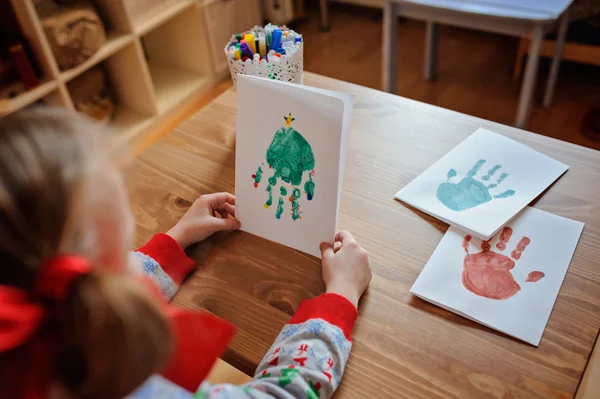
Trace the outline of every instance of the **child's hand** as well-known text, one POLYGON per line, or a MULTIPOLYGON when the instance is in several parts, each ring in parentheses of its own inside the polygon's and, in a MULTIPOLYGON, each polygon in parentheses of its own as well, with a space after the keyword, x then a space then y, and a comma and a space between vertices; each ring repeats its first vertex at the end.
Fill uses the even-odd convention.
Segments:
POLYGON ((186 213, 173 228, 166 233, 178 242, 184 249, 193 244, 201 241, 218 231, 239 229, 241 224, 238 220, 229 218, 230 215, 235 218, 235 198, 232 194, 226 193, 216 193, 202 196, 195 201, 186 213), (222 217, 214 216, 216 210, 222 217))
POLYGON ((341 231, 336 234, 334 246, 328 243, 321 243, 322 262, 323 278, 326 285, 326 291, 338 294, 345 297, 357 307, 360 298, 371 281, 372 275, 367 252, 357 243, 352 235, 347 231, 341 231))

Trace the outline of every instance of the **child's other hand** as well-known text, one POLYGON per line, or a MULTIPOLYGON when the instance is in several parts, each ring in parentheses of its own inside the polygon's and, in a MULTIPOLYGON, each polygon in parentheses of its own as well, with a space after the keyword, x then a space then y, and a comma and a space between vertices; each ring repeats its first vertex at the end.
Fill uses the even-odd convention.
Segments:
POLYGON ((235 218, 235 198, 232 194, 226 193, 215 193, 213 194, 203 195, 196 200, 185 214, 173 228, 166 233, 178 242, 184 249, 193 244, 201 241, 218 231, 239 229, 241 224, 238 220, 229 218, 230 215, 235 218), (215 211, 219 213, 221 217, 215 216, 215 211))
POLYGON ((347 231, 341 231, 336 234, 334 246, 326 242, 321 243, 320 247, 322 255, 322 262, 323 278, 326 285, 326 291, 338 294, 345 297, 357 307, 360 298, 371 281, 372 274, 367 252, 359 245, 351 234, 347 231))

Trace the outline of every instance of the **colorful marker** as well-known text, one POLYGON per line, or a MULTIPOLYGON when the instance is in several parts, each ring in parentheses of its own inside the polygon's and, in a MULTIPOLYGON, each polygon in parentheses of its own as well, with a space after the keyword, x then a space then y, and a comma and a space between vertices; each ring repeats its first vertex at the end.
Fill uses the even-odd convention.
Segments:
POLYGON ((250 64, 275 63, 279 63, 296 54, 303 46, 303 39, 301 35, 292 30, 288 30, 285 26, 280 29, 277 25, 267 24, 263 29, 257 26, 250 30, 233 36, 225 51, 228 58, 234 60, 240 60, 245 63, 250 64))
POLYGON ((249 33, 244 35, 244 39, 250 48, 250 50, 253 52, 251 53, 256 53, 257 51, 255 43, 255 39, 253 34, 249 33))
POLYGON ((267 47, 265 34, 264 32, 260 32, 258 42, 259 40, 259 52, 261 56, 266 56, 267 51, 267 47))
POLYGON ((242 43, 241 46, 241 54, 245 57, 253 58, 254 53, 252 51, 247 43, 242 43))
POLYGON ((279 29, 274 29, 273 32, 270 47, 270 49, 273 49, 277 51, 281 46, 282 31, 279 29))

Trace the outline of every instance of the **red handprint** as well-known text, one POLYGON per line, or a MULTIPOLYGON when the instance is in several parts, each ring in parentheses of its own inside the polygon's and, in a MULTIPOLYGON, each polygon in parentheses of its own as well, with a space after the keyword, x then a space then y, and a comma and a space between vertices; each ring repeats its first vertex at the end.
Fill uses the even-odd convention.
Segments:
MULTIPOLYGON (((464 266, 462 276, 463 286, 468 290, 476 295, 492 299, 501 300, 510 298, 516 294, 521 288, 514 278, 510 271, 516 266, 514 260, 518 260, 527 246, 532 241, 527 237, 522 237, 517 246, 511 253, 511 257, 502 254, 497 252, 490 251, 491 247, 490 240, 482 242, 481 246, 482 252, 474 254, 469 254, 468 250, 471 239, 471 235, 466 235, 463 241, 463 248, 467 254, 464 259, 464 266)), ((513 231, 510 227, 505 227, 500 235, 496 248, 500 251, 504 251, 513 231)), ((533 272, 529 275, 534 275, 535 279, 531 278, 526 281, 537 281, 545 275, 541 272, 533 272)))

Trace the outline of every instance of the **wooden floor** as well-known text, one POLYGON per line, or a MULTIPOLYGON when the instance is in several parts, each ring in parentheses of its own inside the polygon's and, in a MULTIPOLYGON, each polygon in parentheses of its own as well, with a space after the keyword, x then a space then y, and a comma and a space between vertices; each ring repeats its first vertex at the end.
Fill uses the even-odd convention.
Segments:
MULTIPOLYGON (((438 79, 434 82, 427 82, 423 79, 425 23, 418 21, 404 20, 399 23, 399 74, 398 95, 509 125, 514 122, 520 88, 520 80, 513 78, 513 69, 518 42, 516 38, 463 29, 442 26, 440 31, 438 79)), ((295 26, 303 35, 306 43, 305 56, 305 70, 377 89, 381 89, 381 41, 382 31, 380 11, 332 5, 330 14, 332 29, 328 33, 319 32, 317 11, 309 10, 308 18, 295 26)), ((566 62, 562 64, 553 106, 546 110, 540 105, 543 88, 549 68, 549 59, 541 64, 536 100, 527 130, 600 150, 600 142, 582 136, 580 129, 582 118, 593 106, 600 107, 600 67, 576 64, 566 62)))

